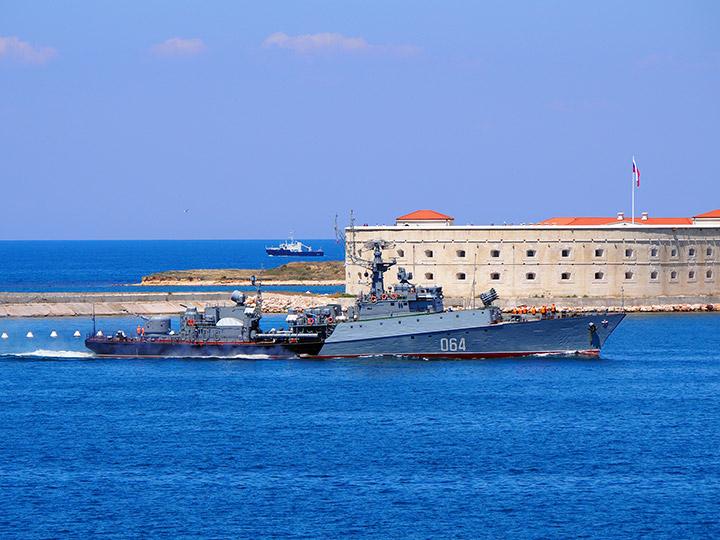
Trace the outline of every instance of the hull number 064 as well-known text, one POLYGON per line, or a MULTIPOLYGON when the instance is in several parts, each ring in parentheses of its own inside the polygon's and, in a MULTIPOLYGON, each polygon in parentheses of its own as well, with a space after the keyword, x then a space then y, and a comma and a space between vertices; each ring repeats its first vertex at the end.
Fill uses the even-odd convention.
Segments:
POLYGON ((440 348, 442 352, 455 351, 466 351, 466 345, 465 338, 441 338, 440 343, 440 348))

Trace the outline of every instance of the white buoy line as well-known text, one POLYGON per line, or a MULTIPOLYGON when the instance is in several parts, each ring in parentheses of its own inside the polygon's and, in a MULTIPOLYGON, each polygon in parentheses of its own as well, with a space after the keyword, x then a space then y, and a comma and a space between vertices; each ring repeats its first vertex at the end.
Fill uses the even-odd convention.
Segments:
MULTIPOLYGON (((36 337, 32 331, 28 331, 25 337, 30 339, 36 337)), ((53 330, 50 334, 51 339, 59 337, 57 331, 53 330)), ((2 332, 2 335, 0 335, 0 339, 9 339, 9 336, 7 332, 2 332)), ((82 336, 79 330, 77 330, 73 333, 73 337, 78 338, 82 336)), ((100 330, 97 335, 102 337, 102 333, 100 330)))

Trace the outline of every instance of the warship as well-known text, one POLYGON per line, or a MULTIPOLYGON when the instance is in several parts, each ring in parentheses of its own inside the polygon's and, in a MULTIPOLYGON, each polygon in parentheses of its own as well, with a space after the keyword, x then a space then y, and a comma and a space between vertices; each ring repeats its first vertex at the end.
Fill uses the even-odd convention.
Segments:
MULTIPOLYGON (((234 291, 230 297, 234 305, 206 307, 202 313, 194 306, 186 306, 180 318, 180 330, 176 334, 172 329, 171 316, 155 316, 145 319, 144 324, 137 327, 137 336, 129 336, 122 330, 106 335, 96 329, 93 319, 93 331, 86 337, 85 346, 100 357, 236 357, 245 358, 260 357, 281 358, 317 354, 324 336, 321 332, 304 329, 299 336, 292 331, 263 333, 260 328, 262 297, 261 289, 258 284, 255 305, 247 305, 245 293, 234 291)), ((256 279, 253 275, 251 283, 256 284, 256 279)))
POLYGON ((374 258, 366 262, 371 283, 369 292, 361 294, 347 311, 338 316, 335 309, 317 308, 290 315, 293 331, 299 334, 309 328, 323 336, 322 345, 314 357, 327 358, 384 355, 417 357, 484 358, 512 357, 543 354, 576 354, 597 356, 606 340, 624 317, 625 313, 596 312, 579 314, 556 311, 553 307, 539 311, 522 309, 506 316, 492 302, 498 298, 494 288, 480 295, 483 306, 477 309, 452 310, 444 308, 442 287, 417 286, 411 283, 412 275, 400 266, 397 273, 398 283, 388 288, 384 286, 384 275, 396 262, 383 262, 381 250, 389 245, 376 239, 365 246, 372 249, 374 258))
POLYGON ((498 298, 494 288, 480 295, 482 306, 476 309, 444 309, 442 286, 417 286, 411 282, 412 274, 399 266, 396 284, 386 288, 384 275, 397 261, 383 261, 382 250, 389 245, 380 239, 367 244, 373 253, 373 259, 365 261, 371 282, 369 291, 358 296, 354 304, 344 309, 338 303, 302 310, 289 310, 286 317, 288 328, 266 332, 260 330, 261 291, 258 286, 258 301, 254 307, 245 306, 245 296, 236 290, 232 297, 236 304, 232 307, 208 307, 202 315, 194 308, 188 308, 181 317, 179 334, 171 335, 170 317, 154 317, 148 320, 137 337, 90 335, 85 346, 102 356, 252 356, 260 354, 272 357, 338 358, 368 356, 392 356, 430 358, 498 358, 546 354, 598 356, 604 343, 626 314, 622 313, 598 312, 577 314, 545 309, 535 313, 522 309, 505 316, 493 302, 498 298))

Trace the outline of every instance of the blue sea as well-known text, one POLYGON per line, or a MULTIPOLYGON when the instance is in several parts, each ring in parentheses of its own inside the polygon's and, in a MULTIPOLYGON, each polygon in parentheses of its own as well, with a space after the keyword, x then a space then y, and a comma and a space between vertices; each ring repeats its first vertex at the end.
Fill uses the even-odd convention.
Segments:
MULTIPOLYGON (((720 537, 720 313, 629 315, 609 339, 600 358, 550 356, 499 360, 411 360, 386 357, 313 361, 299 360, 97 359, 72 334, 91 330, 90 319, 0 319, 0 376, 0 538, 24 540, 59 539, 313 539, 317 538, 458 539, 707 539, 720 537)), ((137 320, 128 317, 97 319, 98 329, 133 329, 137 320)), ((282 325, 282 316, 262 320, 269 326, 282 325)))
MULTIPOLYGON (((71 292, 146 291, 231 290, 235 287, 137 287, 144 275, 167 270, 244 268, 252 269, 271 268, 295 261, 344 260, 344 245, 328 239, 302 240, 306 244, 324 251, 324 257, 271 257, 266 254, 265 247, 278 245, 282 240, 158 240, 136 241, 0 241, 0 291, 31 292, 71 292)), ((328 293, 340 291, 343 287, 318 287, 310 289, 314 292, 328 293)), ((282 290, 308 290, 308 287, 282 286, 282 290)), ((270 291, 278 287, 265 287, 270 291)))

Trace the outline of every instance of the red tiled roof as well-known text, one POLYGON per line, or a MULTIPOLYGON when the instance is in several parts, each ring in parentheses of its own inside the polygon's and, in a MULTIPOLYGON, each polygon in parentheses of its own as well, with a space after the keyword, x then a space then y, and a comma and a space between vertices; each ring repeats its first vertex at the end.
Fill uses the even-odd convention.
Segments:
POLYGON ((430 210, 419 210, 406 215, 396 218, 397 221, 404 220, 452 220, 455 218, 430 210))
POLYGON ((694 218, 720 218, 720 209, 719 209, 712 211, 702 214, 694 216, 694 218))
MULTIPOLYGON (((544 220, 535 225, 559 225, 557 226, 608 225, 621 222, 616 217, 557 217, 544 220)), ((639 217, 635 217, 635 224, 646 225, 690 225, 694 223, 692 218, 650 218, 643 220, 639 217)), ((622 222, 631 223, 631 218, 625 217, 622 222)))

